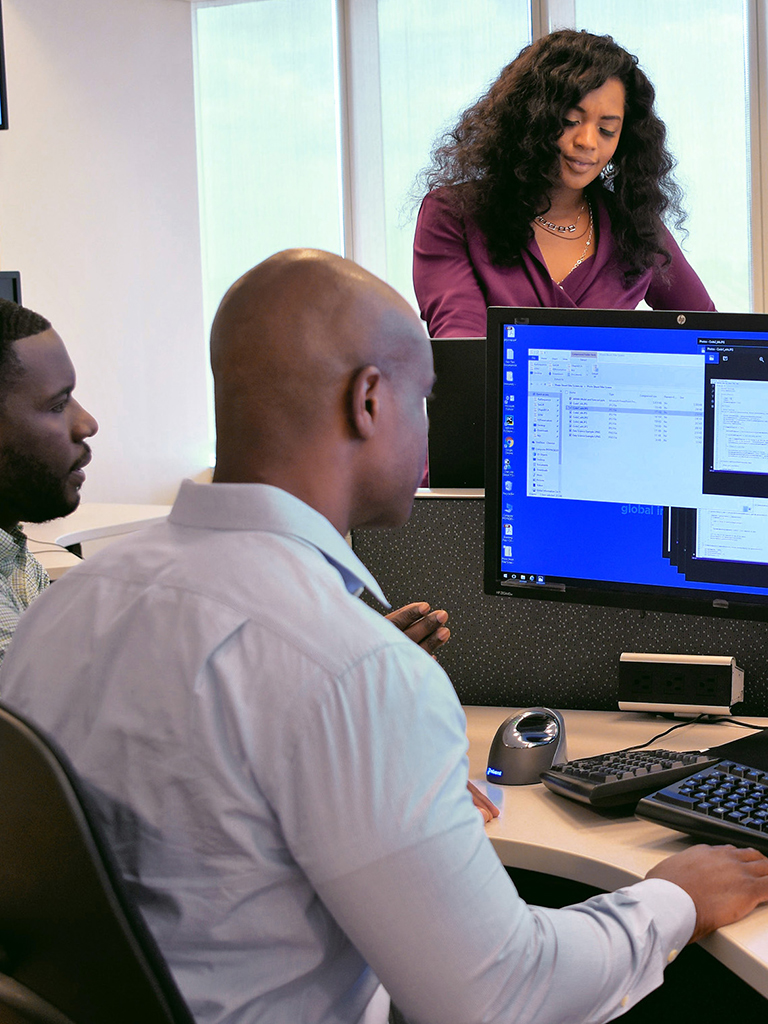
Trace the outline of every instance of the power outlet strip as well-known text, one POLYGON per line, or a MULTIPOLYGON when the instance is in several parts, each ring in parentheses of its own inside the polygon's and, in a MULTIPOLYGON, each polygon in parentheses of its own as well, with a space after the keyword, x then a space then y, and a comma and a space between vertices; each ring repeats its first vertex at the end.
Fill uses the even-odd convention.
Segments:
POLYGON ((683 715, 711 714, 722 715, 730 714, 733 705, 743 700, 744 690, 744 671, 737 666, 735 658, 723 656, 679 655, 624 652, 620 657, 619 672, 619 710, 671 713, 683 715))

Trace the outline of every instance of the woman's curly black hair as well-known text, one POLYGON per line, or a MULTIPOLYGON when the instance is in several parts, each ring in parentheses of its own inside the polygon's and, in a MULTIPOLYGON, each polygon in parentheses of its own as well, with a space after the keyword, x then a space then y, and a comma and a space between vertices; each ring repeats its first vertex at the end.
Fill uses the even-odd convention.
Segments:
POLYGON ((625 117, 616 153, 602 175, 586 189, 588 195, 600 194, 609 209, 612 230, 628 282, 660 259, 668 264, 670 257, 663 243, 662 216, 671 211, 676 226, 682 224, 681 189, 670 176, 675 162, 665 146, 666 128, 654 111, 655 90, 635 58, 608 36, 597 36, 584 31, 562 30, 551 33, 528 46, 504 69, 485 95, 464 112, 457 126, 443 137, 421 179, 428 190, 447 185, 460 186, 450 190, 457 212, 471 217, 485 234, 491 261, 500 266, 514 265, 533 234, 531 224, 536 215, 547 212, 551 187, 559 182, 560 166, 557 141, 563 131, 565 116, 581 99, 613 78, 620 80, 626 91, 625 117))

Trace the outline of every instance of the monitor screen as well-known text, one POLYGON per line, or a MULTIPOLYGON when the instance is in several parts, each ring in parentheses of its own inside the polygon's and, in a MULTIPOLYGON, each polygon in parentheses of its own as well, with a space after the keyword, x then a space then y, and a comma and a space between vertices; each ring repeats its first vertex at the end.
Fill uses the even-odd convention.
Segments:
POLYGON ((768 315, 491 307, 488 312, 486 396, 486 501, 485 588, 487 593, 763 619, 768 619, 768 315))

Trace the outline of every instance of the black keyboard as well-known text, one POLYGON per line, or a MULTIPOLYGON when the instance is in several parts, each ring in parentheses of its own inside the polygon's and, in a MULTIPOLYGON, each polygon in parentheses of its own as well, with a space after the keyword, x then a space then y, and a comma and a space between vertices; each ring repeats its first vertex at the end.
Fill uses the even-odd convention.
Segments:
POLYGON ((559 795, 596 807, 634 806, 644 796, 690 775, 702 768, 716 763, 718 758, 699 751, 680 752, 657 749, 645 750, 619 751, 567 762, 553 767, 542 773, 541 780, 548 788, 559 795))
POLYGON ((757 770, 730 760, 721 760, 715 765, 696 772, 687 778, 643 798, 636 807, 637 816, 708 842, 750 846, 768 854, 768 771, 757 770))

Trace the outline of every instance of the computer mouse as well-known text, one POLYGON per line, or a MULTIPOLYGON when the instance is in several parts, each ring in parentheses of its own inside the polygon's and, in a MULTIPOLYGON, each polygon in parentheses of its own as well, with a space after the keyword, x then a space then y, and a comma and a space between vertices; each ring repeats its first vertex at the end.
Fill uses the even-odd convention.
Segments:
POLYGON ((490 747, 486 777, 488 781, 503 785, 526 785, 538 783, 540 774, 554 765, 567 761, 565 725, 562 715, 558 712, 544 707, 537 707, 517 711, 503 722, 496 733, 490 747))

